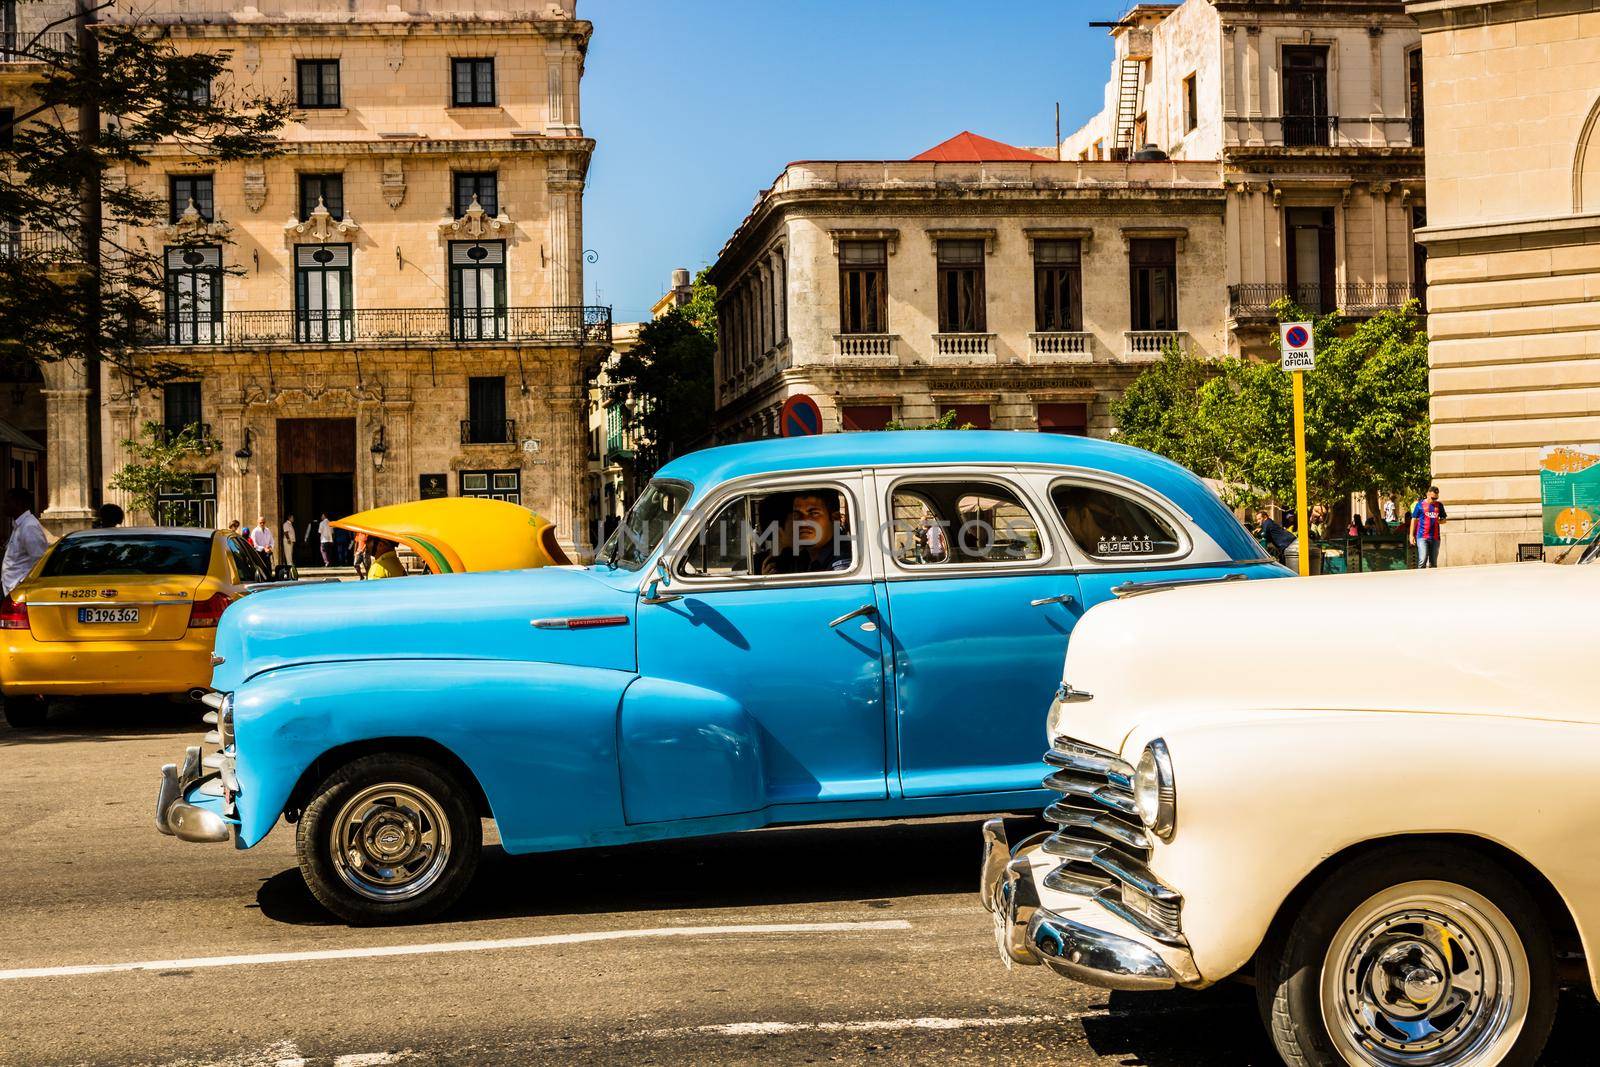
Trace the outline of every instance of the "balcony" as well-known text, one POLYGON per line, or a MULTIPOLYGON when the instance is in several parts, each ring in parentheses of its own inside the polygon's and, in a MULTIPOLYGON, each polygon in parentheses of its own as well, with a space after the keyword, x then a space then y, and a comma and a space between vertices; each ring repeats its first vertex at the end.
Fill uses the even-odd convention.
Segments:
POLYGON ((1414 147, 1424 147, 1424 134, 1425 128, 1423 115, 1413 115, 1409 120, 1411 143, 1414 147))
POLYGON ((1338 142, 1339 116, 1317 115, 1286 115, 1281 118, 1284 144, 1291 147, 1327 147, 1338 142))
POLYGON ((835 356, 839 359, 857 359, 894 362, 897 357, 898 335, 884 333, 839 333, 834 335, 835 343, 835 356))
POLYGON ((507 444, 516 440, 516 420, 469 419, 460 420, 460 443, 464 445, 507 444))
POLYGON ((219 449, 220 445, 209 423, 196 422, 185 425, 163 424, 159 430, 159 441, 170 448, 186 428, 194 430, 197 443, 197 451, 201 454, 207 454, 219 449))
POLYGON ((308 345, 312 346, 353 345, 373 347, 415 345, 541 342, 551 344, 610 344, 612 327, 611 308, 602 306, 557 306, 549 307, 516 307, 483 311, 440 308, 362 308, 313 314, 291 310, 226 312, 197 331, 190 320, 172 320, 145 344, 239 348, 308 345))
POLYGON ((54 263, 79 261, 78 236, 53 229, 19 229, 0 229, 0 258, 21 258, 36 259, 54 263))
POLYGON ((1274 306, 1278 301, 1288 299, 1313 314, 1328 314, 1336 311, 1351 317, 1369 317, 1382 311, 1400 308, 1416 296, 1410 283, 1361 283, 1329 286, 1271 283, 1234 285, 1229 287, 1230 316, 1236 323, 1253 320, 1277 321, 1274 306))
POLYGON ((1092 359, 1093 333, 1078 331, 1045 331, 1029 333, 1032 361, 1036 363, 1065 362, 1087 362, 1092 359))
POLYGON ((961 361, 993 361, 995 357, 995 333, 961 332, 957 333, 936 333, 932 335, 932 357, 938 360, 961 361))
POLYGON ((1180 331, 1151 330, 1124 331, 1124 348, 1123 359, 1129 361, 1158 361, 1168 347, 1175 346, 1181 350, 1185 347, 1186 332, 1180 331))
POLYGON ((36 35, 13 31, 0 31, 0 69, 28 66, 43 67, 49 59, 74 47, 74 35, 67 32, 50 32, 36 35))

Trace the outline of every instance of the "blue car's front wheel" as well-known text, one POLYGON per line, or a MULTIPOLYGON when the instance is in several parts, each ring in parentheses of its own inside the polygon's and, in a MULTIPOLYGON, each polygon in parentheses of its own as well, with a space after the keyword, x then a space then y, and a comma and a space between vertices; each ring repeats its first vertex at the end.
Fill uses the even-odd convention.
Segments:
POLYGON ((394 753, 363 756, 328 775, 306 807, 297 827, 297 853, 304 880, 318 900, 340 917, 355 923, 413 922, 433 916, 454 902, 469 885, 481 854, 481 826, 468 791, 446 769, 412 754, 394 753))

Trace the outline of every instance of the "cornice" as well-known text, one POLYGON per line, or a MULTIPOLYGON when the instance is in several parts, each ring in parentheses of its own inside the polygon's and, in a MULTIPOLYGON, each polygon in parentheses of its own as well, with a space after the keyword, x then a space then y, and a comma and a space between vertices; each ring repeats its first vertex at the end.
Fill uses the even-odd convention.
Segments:
POLYGON ((103 19, 101 24, 158 26, 175 38, 206 39, 249 39, 283 37, 385 37, 535 36, 554 39, 571 38, 581 50, 591 38, 594 26, 587 20, 557 20, 494 18, 435 18, 373 13, 369 14, 331 14, 321 17, 302 14, 291 16, 262 16, 245 21, 234 15, 219 21, 198 22, 171 16, 142 17, 136 20, 103 19))
POLYGON ((1409 0, 1406 11, 1416 22, 1422 32, 1426 33, 1563 16, 1573 16, 1600 10, 1600 0, 1409 0))
MULTIPOLYGON (((592 138, 553 137, 549 136, 527 137, 520 136, 503 138, 393 138, 353 140, 316 140, 282 141, 277 146, 277 156, 379 156, 492 154, 501 156, 511 153, 580 157, 586 166, 597 142, 592 138)), ((191 149, 173 142, 165 142, 150 147, 148 157, 162 159, 180 157, 190 162, 197 162, 191 149)))

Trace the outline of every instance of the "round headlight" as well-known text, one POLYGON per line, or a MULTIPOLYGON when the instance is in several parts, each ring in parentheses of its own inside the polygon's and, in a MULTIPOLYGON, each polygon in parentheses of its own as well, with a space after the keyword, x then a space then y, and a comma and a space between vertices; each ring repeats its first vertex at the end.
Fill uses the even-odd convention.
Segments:
POLYGON ((1165 741, 1156 738, 1147 745, 1137 765, 1134 780, 1134 801, 1140 818, 1144 825, 1163 838, 1170 838, 1175 827, 1176 801, 1171 759, 1165 741))

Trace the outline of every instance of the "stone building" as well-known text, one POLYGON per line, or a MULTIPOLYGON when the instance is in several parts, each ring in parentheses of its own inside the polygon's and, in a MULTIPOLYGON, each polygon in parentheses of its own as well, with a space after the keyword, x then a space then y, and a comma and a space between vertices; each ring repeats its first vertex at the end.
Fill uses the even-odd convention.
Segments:
POLYGON ((1226 352, 1223 221, 1226 195, 1214 164, 1183 161, 1056 161, 1044 155, 964 133, 910 160, 792 162, 763 193, 708 272, 718 289, 719 345, 715 378, 718 440, 773 436, 786 398, 808 393, 822 408, 824 430, 880 428, 890 421, 930 422, 948 410, 973 426, 1104 435, 1110 433, 1109 403, 1170 342, 1209 356, 1226 352))
MULTIPOLYGON (((569 550, 586 551, 584 379, 610 343, 610 310, 582 304, 582 192, 594 142, 582 134, 579 87, 592 25, 575 17, 575 0, 534 0, 513 8, 497 0, 453 0, 441 5, 352 0, 335 12, 311 0, 147 0, 114 7, 100 17, 162 24, 179 48, 231 51, 228 77, 212 91, 284 92, 296 105, 281 156, 219 167, 200 164, 177 143, 158 146, 148 167, 113 176, 167 199, 168 224, 120 237, 166 250, 165 325, 140 358, 181 366, 179 378, 153 390, 112 376, 105 383, 101 428, 108 476, 125 461, 121 443, 151 421, 169 429, 199 423, 210 446, 194 461, 191 488, 162 503, 160 519, 208 524, 338 514, 441 492, 518 500, 553 519, 569 550)), ((51 433, 52 509, 64 478, 82 477, 83 457, 62 455, 51 433)), ((48 390, 52 428, 72 389, 48 390)))
POLYGON ((1226 269, 1229 348, 1232 353, 1269 356, 1276 325, 1271 304, 1287 295, 1315 312, 1338 308, 1354 316, 1396 306, 1422 294, 1422 263, 1412 233, 1425 223, 1420 45, 1418 30, 1400 0, 1189 0, 1181 4, 1138 4, 1109 28, 1116 47, 1101 112, 1061 143, 1063 159, 1122 159, 1152 147, 1174 159, 1216 161, 1226 189, 1226 269))
POLYGON ((1545 446, 1600 442, 1600 178, 1600 3, 1595 0, 1431 0, 1407 4, 1422 31, 1427 112, 1429 226, 1418 237, 1428 249, 1433 470, 1451 515, 1444 529, 1442 558, 1445 564, 1500 562, 1517 559, 1517 545, 1542 542, 1538 453, 1545 446))

